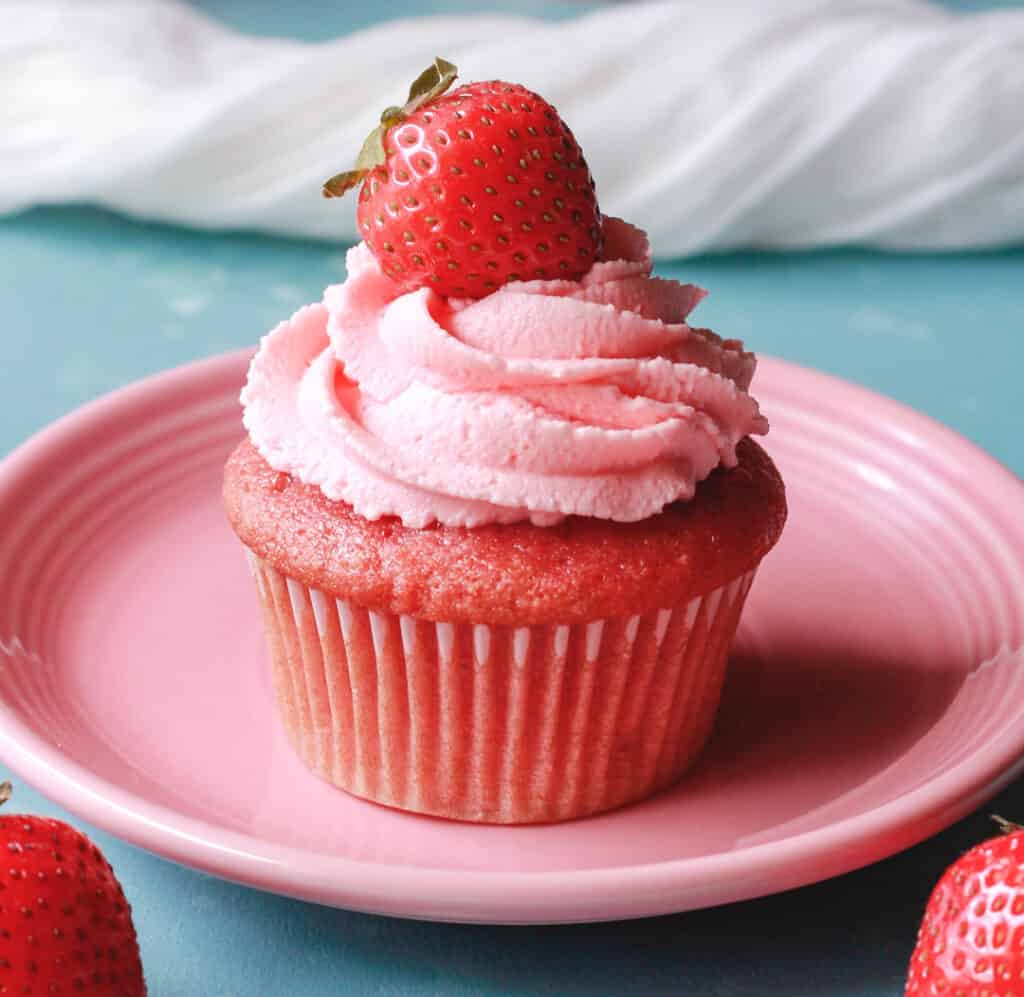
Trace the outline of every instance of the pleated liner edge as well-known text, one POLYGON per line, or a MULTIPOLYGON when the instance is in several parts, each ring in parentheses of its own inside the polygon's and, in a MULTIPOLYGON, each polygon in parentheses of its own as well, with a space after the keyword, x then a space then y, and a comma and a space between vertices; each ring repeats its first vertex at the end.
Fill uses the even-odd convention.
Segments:
POLYGON ((567 625, 502 626, 428 621, 373 612, 308 588, 249 553, 262 606, 281 720, 294 749, 313 773, 355 796, 403 810, 477 822, 538 824, 600 813, 646 797, 678 780, 697 758, 712 730, 731 644, 755 571, 678 606, 634 616, 567 625))

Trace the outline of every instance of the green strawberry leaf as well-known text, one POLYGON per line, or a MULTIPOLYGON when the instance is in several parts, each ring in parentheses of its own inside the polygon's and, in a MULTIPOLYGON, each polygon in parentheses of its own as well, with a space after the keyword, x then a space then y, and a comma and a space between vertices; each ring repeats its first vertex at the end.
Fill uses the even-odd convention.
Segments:
POLYGON ((457 76, 457 67, 443 58, 436 57, 433 64, 421 73, 411 85, 404 110, 407 114, 444 93, 450 86, 457 76))
POLYGON ((337 174, 325 181, 322 187, 322 195, 327 198, 340 198, 351 189, 359 184, 365 176, 365 171, 359 170, 351 170, 337 174))

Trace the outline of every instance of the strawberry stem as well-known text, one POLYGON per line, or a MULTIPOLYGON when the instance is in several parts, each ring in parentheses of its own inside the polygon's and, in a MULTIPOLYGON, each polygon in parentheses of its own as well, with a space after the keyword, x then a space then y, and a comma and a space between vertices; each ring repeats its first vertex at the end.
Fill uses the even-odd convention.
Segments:
POLYGON ((5 780, 4 782, 0 783, 0 805, 4 804, 10 800, 13 794, 13 788, 11 783, 5 780))
POLYGON ((381 114, 380 123, 367 137, 363 144, 353 169, 336 174, 323 184, 322 191, 324 198, 340 197, 357 185, 374 169, 385 164, 386 160, 385 136, 391 127, 405 119, 411 113, 444 93, 457 78, 457 66, 437 56, 432 65, 422 72, 411 85, 406 103, 402 108, 390 106, 381 114))
POLYGON ((989 817, 997 824, 1002 834, 1009 834, 1024 830, 1024 825, 1007 820, 999 815, 994 814, 989 817))

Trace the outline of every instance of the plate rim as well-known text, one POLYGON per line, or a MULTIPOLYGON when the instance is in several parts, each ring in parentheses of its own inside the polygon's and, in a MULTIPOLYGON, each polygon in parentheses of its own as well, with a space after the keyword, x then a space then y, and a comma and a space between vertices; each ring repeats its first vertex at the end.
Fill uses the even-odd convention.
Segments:
MULTIPOLYGON (((346 909, 436 920, 491 923, 574 923, 650 916, 749 899, 806 885, 863 867, 926 839, 976 808, 1024 771, 1024 730, 1011 723, 967 758, 907 793, 876 808, 777 840, 709 854, 644 863, 536 872, 452 870, 355 859, 279 844, 156 804, 91 772, 44 742, 0 700, 0 757, 16 774, 66 810, 129 843, 176 862, 248 886, 346 909), (711 897, 684 899, 712 880, 711 897), (763 884, 765 856, 770 855, 772 886, 763 884)), ((0 460, 0 498, 72 434, 81 434, 129 408, 157 405, 164 392, 178 392, 184 383, 199 393, 230 378, 240 381, 254 349, 244 348, 201 359, 144 377, 96 398, 44 427, 0 460)), ((931 436, 989 472, 1024 499, 1024 483, 1009 467, 949 426, 894 399, 841 377, 777 358, 761 356, 758 363, 779 374, 814 384, 816 390, 845 393, 931 436)), ((1013 552, 1024 563, 1024 549, 1013 552)))

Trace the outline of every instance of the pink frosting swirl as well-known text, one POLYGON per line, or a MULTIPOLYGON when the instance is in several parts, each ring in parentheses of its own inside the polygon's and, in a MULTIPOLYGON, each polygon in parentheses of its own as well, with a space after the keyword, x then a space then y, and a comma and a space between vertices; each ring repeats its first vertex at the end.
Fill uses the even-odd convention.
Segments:
POLYGON ((306 306, 263 338, 242 394, 245 425, 256 448, 272 467, 319 487, 328 498, 347 502, 368 520, 394 514, 412 528, 438 523, 467 526, 525 520, 548 526, 571 514, 634 522, 692 496, 697 483, 719 465, 735 466, 738 440, 768 428, 748 390, 757 362, 739 343, 687 325, 686 318, 706 293, 697 287, 652 277, 647 236, 624 221, 605 219, 605 259, 579 281, 513 282, 481 300, 446 300, 428 289, 402 294, 363 244, 348 252, 348 280, 327 289, 322 304, 306 306))

